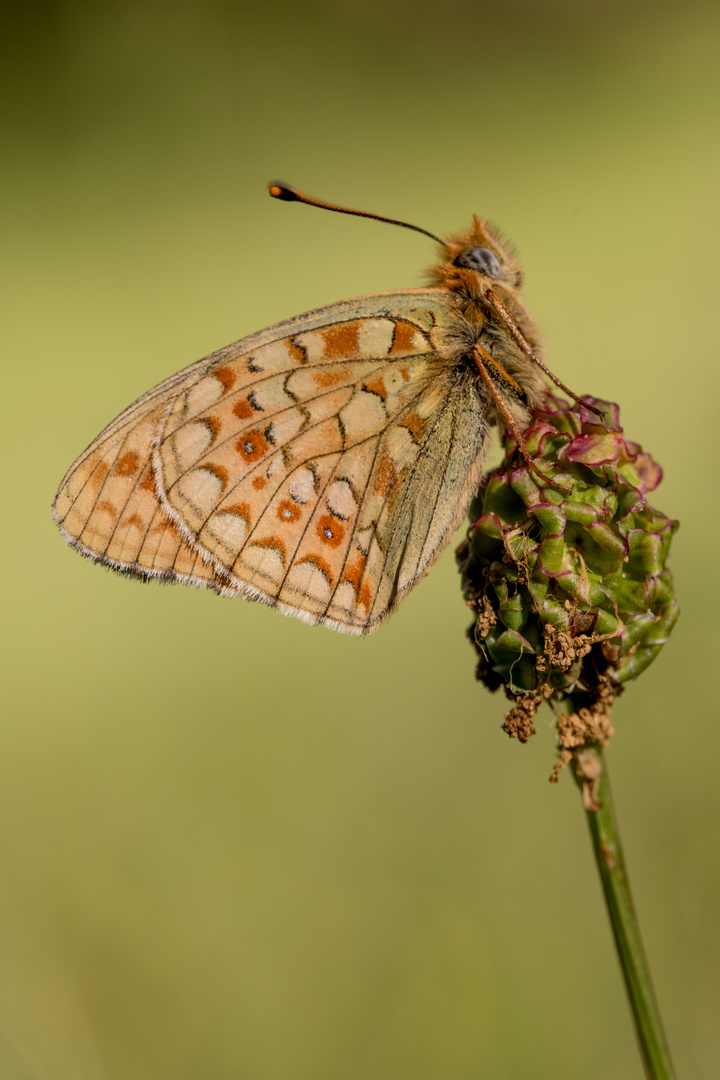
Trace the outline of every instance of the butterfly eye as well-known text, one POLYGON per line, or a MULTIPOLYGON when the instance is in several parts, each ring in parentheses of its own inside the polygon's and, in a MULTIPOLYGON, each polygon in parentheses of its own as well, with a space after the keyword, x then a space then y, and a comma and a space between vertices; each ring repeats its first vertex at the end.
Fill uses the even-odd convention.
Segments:
POLYGON ((493 279, 499 279, 502 275, 502 266, 493 252, 484 247, 476 246, 464 250, 456 259, 456 265, 473 270, 493 279))

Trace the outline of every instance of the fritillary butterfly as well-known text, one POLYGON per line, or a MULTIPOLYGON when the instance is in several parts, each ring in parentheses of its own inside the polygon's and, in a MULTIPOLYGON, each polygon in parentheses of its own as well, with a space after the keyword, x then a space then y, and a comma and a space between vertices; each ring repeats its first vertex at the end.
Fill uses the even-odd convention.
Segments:
MULTIPOLYGON (((428 570, 457 529, 479 482, 492 424, 510 427, 518 439, 544 383, 538 332, 518 297, 523 275, 506 242, 485 222, 475 217, 468 230, 440 241, 443 258, 432 268, 430 287, 390 292, 343 301, 274 325, 214 353, 154 387, 118 416, 74 463, 61 483, 52 512, 66 541, 88 557, 131 575, 180 581, 263 602, 310 622, 353 633, 373 632, 428 570)), ((272 184, 271 195, 362 216, 379 217, 317 202, 283 185, 272 184)), ((540 473, 538 483, 560 486, 540 473)))

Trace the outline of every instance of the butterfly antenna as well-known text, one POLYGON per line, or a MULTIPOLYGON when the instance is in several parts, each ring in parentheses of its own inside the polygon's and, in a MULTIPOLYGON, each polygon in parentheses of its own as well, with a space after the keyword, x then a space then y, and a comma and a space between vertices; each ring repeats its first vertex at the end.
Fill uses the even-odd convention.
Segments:
POLYGON ((269 186, 269 192, 272 197, 285 201, 296 201, 327 210, 351 215, 365 217, 406 228, 423 234, 444 246, 444 241, 430 232, 420 227, 405 222, 368 212, 356 210, 332 204, 318 200, 304 194, 293 188, 278 182, 272 182, 269 186))

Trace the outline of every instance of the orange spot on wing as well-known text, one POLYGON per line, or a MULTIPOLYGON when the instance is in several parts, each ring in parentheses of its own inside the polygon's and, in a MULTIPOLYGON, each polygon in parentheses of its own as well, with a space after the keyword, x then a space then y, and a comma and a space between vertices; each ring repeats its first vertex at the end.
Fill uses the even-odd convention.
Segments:
POLYGON ((345 528, 331 514, 325 514, 318 521, 316 527, 317 534, 322 542, 332 548, 336 548, 342 543, 345 533, 345 528))
POLYGON ((330 586, 334 587, 334 578, 330 567, 326 560, 319 555, 310 554, 300 559, 296 565, 307 563, 313 566, 321 572, 330 586))
POLYGON ((333 371, 321 371, 314 373, 314 378, 316 383, 319 388, 325 388, 342 381, 346 378, 346 372, 338 369, 333 371))
POLYGON ((239 419, 246 419, 251 417, 254 411, 248 400, 241 400, 234 404, 232 411, 235 416, 239 419))
POLYGON ((175 524, 171 521, 167 519, 163 519, 151 529, 151 535, 155 535, 168 533, 176 540, 181 541, 181 538, 175 524))
POLYGON ((117 512, 115 508, 111 502, 107 501, 102 501, 97 504, 96 509, 97 511, 101 511, 107 513, 114 519, 117 517, 117 512))
POLYGON ((139 485, 139 490, 155 493, 154 472, 152 466, 149 466, 144 476, 139 485))
POLYGON ((367 582, 363 583, 362 579, 366 561, 365 557, 360 554, 355 561, 346 568, 342 580, 348 582, 353 587, 359 604, 362 604, 369 612, 371 599, 369 586, 367 582))
POLYGON ((289 499, 285 499, 278 504, 276 515, 280 521, 290 523, 299 520, 302 514, 300 507, 295 503, 289 499))
POLYGON ((355 322, 340 323, 326 328, 320 331, 324 344, 325 357, 331 359, 340 359, 359 354, 360 350, 359 341, 359 324, 355 322))
POLYGON ((198 467, 209 472, 220 480, 223 490, 225 487, 229 479, 229 472, 225 467, 214 463, 204 463, 198 467))
POLYGON ((280 538, 273 536, 265 537, 252 542, 252 546, 276 551, 280 556, 283 566, 286 562, 287 554, 285 545, 280 538))
POLYGON ((382 376, 380 374, 372 380, 368 381, 364 384, 364 389, 369 392, 378 395, 383 401, 387 399, 388 393, 382 376))
POLYGON ((137 513, 133 513, 122 523, 128 526, 135 526, 141 530, 144 528, 145 524, 144 522, 137 513))
POLYGON ((210 373, 223 385, 223 393, 225 393, 231 389, 236 380, 236 375, 232 368, 228 367, 220 367, 210 373))
POLYGON ((250 513, 250 506, 246 503, 239 503, 222 507, 218 512, 222 514, 228 514, 237 516, 245 520, 246 524, 249 526, 251 522, 250 513))
POLYGON ((307 354, 304 348, 297 343, 294 339, 290 338, 286 342, 289 354, 292 360, 303 364, 307 362, 307 354))
POLYGON ((222 427, 222 421, 217 417, 213 416, 199 417, 197 422, 205 425, 210 433, 212 438, 212 442, 214 442, 222 427))
POLYGON ((119 458, 114 467, 114 471, 117 475, 124 476, 131 476, 136 472, 139 466, 139 454, 135 451, 129 451, 119 458))
POLYGON ((408 429, 414 441, 416 441, 423 435, 426 425, 426 421, 421 418, 417 413, 412 413, 399 425, 408 429))
POLYGON ((266 486, 267 482, 266 478, 261 476, 257 476, 252 482, 252 486, 257 490, 262 490, 266 486))
POLYGON ((99 463, 95 470, 94 470, 89 482, 96 489, 100 489, 109 470, 109 465, 104 461, 99 463))
POLYGON ((349 582, 357 593, 360 586, 362 575, 366 562, 366 558, 362 555, 358 555, 354 563, 347 566, 343 576, 342 580, 349 582))
POLYGON ((395 323, 392 345, 390 350, 390 354, 410 352, 418 352, 415 342, 415 337, 418 332, 417 327, 410 323, 397 320, 395 323))
POLYGON ((383 447, 375 474, 374 491, 379 494, 386 495, 390 489, 394 486, 397 481, 397 471, 393 460, 386 448, 383 447))
POLYGON ((264 434, 257 430, 246 432, 239 438, 236 444, 236 450, 242 457, 248 463, 256 461, 264 455, 268 448, 268 442, 264 434))

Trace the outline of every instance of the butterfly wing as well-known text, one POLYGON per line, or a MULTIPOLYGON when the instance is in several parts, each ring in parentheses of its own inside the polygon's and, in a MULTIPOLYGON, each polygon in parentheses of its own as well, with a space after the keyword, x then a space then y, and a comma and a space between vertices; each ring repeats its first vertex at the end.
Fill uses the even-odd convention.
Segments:
MULTIPOLYGON (((182 581, 226 592, 228 585, 216 568, 188 545, 163 509, 156 492, 155 476, 151 461, 152 447, 170 398, 198 377, 196 364, 162 383, 139 399, 112 422, 93 442, 71 467, 61 483, 53 508, 55 520, 67 541, 84 555, 128 574, 182 581)), ((211 356, 200 364, 213 361, 211 356)))
POLYGON ((56 518, 71 542, 86 554, 132 573, 159 574, 258 599, 310 621, 361 634, 374 629, 424 573, 457 527, 479 478, 488 427, 474 378, 442 349, 445 330, 452 317, 447 298, 440 290, 424 289, 356 299, 311 312, 240 341, 173 377, 139 400, 98 437, 65 478, 56 502, 56 518))

